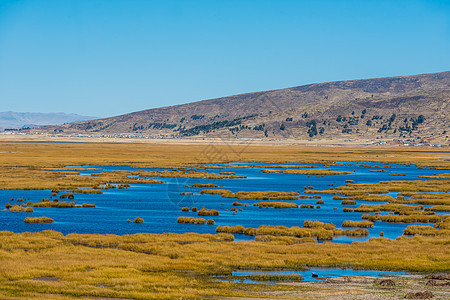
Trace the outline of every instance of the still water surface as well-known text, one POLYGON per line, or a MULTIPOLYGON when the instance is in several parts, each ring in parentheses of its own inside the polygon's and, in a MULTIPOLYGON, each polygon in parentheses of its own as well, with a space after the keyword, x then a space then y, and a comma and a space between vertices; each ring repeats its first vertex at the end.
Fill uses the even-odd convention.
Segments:
MULTIPOLYGON (((75 200, 78 204, 87 203, 94 203, 96 208, 73 208, 69 209, 47 208, 34 208, 34 213, 30 214, 0 211, 0 230, 7 230, 15 232, 38 231, 50 229, 64 233, 109 233, 121 235, 141 232, 156 233, 170 232, 177 233, 191 232, 206 233, 215 233, 216 225, 241 225, 245 227, 256 227, 263 225, 303 226, 304 220, 315 220, 334 223, 340 229, 344 220, 360 221, 363 213, 344 213, 340 201, 332 200, 332 195, 320 195, 324 201, 320 209, 288 209, 260 208, 252 206, 257 200, 240 200, 223 198, 219 195, 197 195, 204 188, 184 187, 196 183, 214 183, 234 192, 241 191, 299 191, 302 195, 305 186, 312 186, 316 190, 328 190, 331 184, 335 187, 346 185, 345 180, 353 180, 357 183, 375 183, 385 180, 418 180, 420 175, 429 175, 445 173, 449 170, 437 170, 429 168, 420 169, 413 165, 409 166, 396 164, 390 164, 385 167, 379 163, 368 163, 371 167, 353 166, 358 162, 341 162, 345 165, 329 166, 333 170, 351 171, 350 175, 327 175, 323 176, 309 175, 262 173, 261 167, 245 168, 228 167, 223 169, 207 169, 198 171, 219 172, 234 172, 239 176, 247 176, 241 179, 224 179, 154 178, 163 180, 164 184, 133 184, 127 189, 106 189, 102 195, 75 194, 75 200), (180 211, 183 206, 216 209, 221 213, 218 217, 210 217, 215 220, 215 225, 178 224, 176 221, 179 216, 188 216, 197 217, 196 213, 180 211), (48 216, 56 221, 51 224, 29 224, 22 222, 26 216, 48 216), (250 204, 235 215, 224 209, 231 209, 234 201, 250 204), (127 219, 133 219, 138 216, 145 220, 143 224, 127 223, 127 219), (181 191, 197 193, 193 195, 180 195, 181 191), (381 169, 389 170, 391 172, 369 172, 381 169), (402 173, 406 176, 393 176, 389 173, 402 173)), ((384 232, 384 236, 392 239, 402 235, 402 231, 410 224, 398 223, 383 223, 379 221, 369 230, 369 237, 337 237, 332 241, 346 243, 367 240, 371 237, 378 237, 380 232, 384 232)), ((0 204, 2 208, 12 198, 26 198, 30 201, 41 201, 42 197, 49 198, 51 191, 12 191, 0 190, 0 204)), ((90 166, 105 169, 101 171, 84 170, 79 176, 89 176, 93 173, 117 170, 139 170, 126 167, 114 167, 90 166)), ((299 204, 316 204, 317 199, 302 199, 293 201, 299 204)), ((379 204, 385 202, 375 202, 357 201, 357 205, 346 205, 345 207, 354 208, 362 204, 379 204)), ((236 240, 254 239, 254 237, 235 234, 236 240)), ((261 163, 239 163, 247 165, 272 165, 261 163)), ((300 165, 311 165, 323 167, 323 164, 305 164, 300 165)), ((397 193, 392 192, 389 194, 395 197, 397 193)), ((305 194, 311 196, 315 194, 305 194)))

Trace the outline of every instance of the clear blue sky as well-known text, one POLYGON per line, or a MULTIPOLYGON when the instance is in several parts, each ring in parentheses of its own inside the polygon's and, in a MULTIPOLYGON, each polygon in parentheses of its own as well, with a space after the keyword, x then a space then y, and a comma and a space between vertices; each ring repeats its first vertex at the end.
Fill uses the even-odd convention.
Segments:
POLYGON ((340 1, 336 0, 286 1, 226 1, 50 0, 0 0, 0 111, 70 112, 101 117, 247 92, 282 88, 317 82, 437 72, 450 70, 450 1, 340 1))

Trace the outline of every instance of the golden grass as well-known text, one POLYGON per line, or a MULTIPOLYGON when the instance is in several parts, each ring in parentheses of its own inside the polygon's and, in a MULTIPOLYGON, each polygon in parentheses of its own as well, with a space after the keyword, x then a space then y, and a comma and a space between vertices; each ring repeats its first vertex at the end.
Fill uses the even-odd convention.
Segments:
POLYGON ((426 206, 425 211, 442 212, 450 212, 450 205, 436 205, 438 206, 427 207, 426 206))
MULTIPOLYGON (((218 187, 218 185, 211 183, 205 184, 199 183, 195 183, 190 186, 192 187, 218 187)), ((220 174, 223 175, 225 174, 220 174)))
MULTIPOLYGON (((244 285, 217 281, 213 276, 230 274, 234 270, 262 268, 268 270, 282 270, 303 269, 306 265, 314 266, 398 270, 417 272, 447 272, 450 251, 441 237, 419 236, 394 240, 374 238, 367 242, 349 244, 315 243, 290 237, 262 237, 257 241, 232 243, 232 237, 226 235, 174 234, 141 234, 118 236, 114 235, 72 234, 65 236, 52 230, 39 233, 22 233, 0 232, 0 252, 2 259, 0 285, 1 298, 50 298, 61 294, 68 298, 86 297, 123 298, 161 298, 254 297, 272 287, 264 285, 244 285), (41 277, 50 277, 59 279, 51 282, 32 280, 41 277)), ((282 293, 271 294, 270 298, 280 297, 285 298, 283 291, 291 289, 287 286, 274 285, 273 289, 282 293)))
POLYGON ((421 178, 426 178, 443 179, 450 179, 450 173, 444 173, 442 174, 437 175, 425 176, 418 176, 421 178))
POLYGON ((355 205, 356 203, 356 201, 354 200, 345 200, 341 201, 341 204, 344 205, 355 205))
POLYGON ((221 195, 225 198, 231 198, 253 200, 299 200, 299 193, 291 191, 290 192, 270 191, 239 191, 235 193, 228 190, 212 190, 206 189, 208 190, 203 190, 199 193, 202 194, 221 195))
POLYGON ((444 216, 438 215, 429 215, 417 213, 418 214, 402 215, 394 215, 390 214, 386 215, 373 215, 363 214, 362 218, 373 222, 374 221, 381 220, 382 222, 397 223, 436 223, 440 222, 444 220, 444 216))
POLYGON ((268 208, 266 207, 281 208, 296 208, 300 207, 295 203, 291 202, 256 202, 258 203, 254 203, 253 206, 257 206, 260 208, 264 208, 262 207, 268 208))
POLYGON ((301 204, 300 207, 302 209, 314 209, 314 205, 310 204, 301 204))
POLYGON ((33 207, 43 207, 62 208, 73 208, 75 207, 75 203, 74 202, 70 202, 70 203, 64 201, 60 202, 49 202, 46 201, 42 202, 28 202, 27 201, 26 206, 33 207))
POLYGON ((369 228, 373 228, 373 222, 369 221, 351 221, 347 220, 343 222, 342 226, 345 227, 352 227, 369 228))
POLYGON ((25 207, 20 205, 15 204, 9 208, 9 211, 15 213, 21 213, 23 212, 28 213, 32 213, 34 211, 33 208, 29 207, 25 207))
POLYGON ((177 223, 194 224, 206 224, 206 220, 203 218, 185 217, 180 217, 177 219, 177 223))
POLYGON ((216 228, 216 232, 220 233, 243 234, 253 236, 257 236, 261 235, 266 236, 283 236, 299 238, 312 237, 318 240, 332 240, 334 236, 340 236, 344 235, 349 236, 366 236, 370 233, 366 230, 357 229, 353 230, 347 230, 337 229, 335 225, 331 223, 325 223, 317 221, 304 221, 304 228, 296 226, 290 227, 282 226, 262 225, 257 228, 246 228, 240 225, 234 226, 219 226, 216 228))
POLYGON ((54 221, 54 219, 46 217, 28 217, 24 219, 25 224, 26 223, 53 223, 54 221))
POLYGON ((197 212, 198 216, 217 216, 219 215, 219 211, 215 209, 207 209, 204 207, 203 207, 197 212))
POLYGON ((450 230, 446 229, 442 229, 440 230, 435 228, 431 226, 415 225, 410 225, 403 231, 404 235, 411 235, 436 236, 446 236, 450 237, 450 230))

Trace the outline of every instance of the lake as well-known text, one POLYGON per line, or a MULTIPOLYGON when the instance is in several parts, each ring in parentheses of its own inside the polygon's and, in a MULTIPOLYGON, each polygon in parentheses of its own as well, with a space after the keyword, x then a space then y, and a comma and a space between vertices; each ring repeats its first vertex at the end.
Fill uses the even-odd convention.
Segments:
MULTIPOLYGON (((219 172, 235 172, 237 176, 243 176, 247 178, 229 179, 154 178, 164 180, 164 184, 133 184, 127 189, 113 189, 103 190, 103 194, 75 194, 76 204, 89 203, 95 204, 96 208, 34 208, 34 213, 12 213, 8 211, 0 211, 0 230, 7 230, 15 232, 38 231, 50 229, 66 234, 71 233, 131 234, 140 232, 157 233, 169 232, 178 233, 190 232, 207 233, 215 233, 216 225, 241 225, 245 227, 256 227, 263 225, 303 226, 305 220, 316 220, 335 224, 340 229, 344 220, 361 221, 362 213, 343 213, 341 201, 333 200, 331 195, 319 194, 324 202, 319 209, 287 209, 259 208, 252 205, 257 200, 239 200, 231 198, 223 198, 219 195, 201 195, 197 193, 206 188, 185 187, 197 183, 213 183, 233 192, 242 191, 299 191, 301 195, 313 196, 315 194, 304 194, 304 186, 312 186, 316 190, 328 190, 332 184, 335 187, 346 185, 345 180, 353 180, 357 183, 374 183, 391 180, 425 180, 418 176, 447 173, 449 171, 429 168, 418 168, 412 165, 348 162, 337 162, 328 169, 339 171, 348 171, 353 173, 346 175, 309 175, 266 173, 261 172, 264 166, 281 165, 265 163, 238 163, 229 165, 222 169, 211 167, 198 171, 219 172), (178 224, 176 220, 180 216, 198 217, 196 212, 182 212, 181 207, 195 207, 199 209, 203 206, 209 209, 218 209, 220 216, 208 217, 215 220, 215 225, 178 224), (52 218, 56 221, 50 224, 28 224, 23 221, 26 216, 44 216, 52 218), (234 215, 230 209, 234 201, 250 204, 234 215), (127 218, 132 220, 138 216, 144 219, 143 224, 127 223, 127 218), (371 172, 369 171, 384 169, 391 172, 371 172), (237 165, 251 165, 256 167, 241 168, 237 165), (195 195, 179 195, 184 192, 191 192, 195 195), (389 173, 406 174, 403 176, 394 176, 389 173), (371 167, 356 166, 354 164, 365 164, 371 167)), ((348 243, 367 240, 372 237, 378 237, 382 231, 385 237, 393 239, 399 237, 407 226, 416 223, 384 223, 376 221, 373 228, 369 228, 369 237, 334 237, 333 242, 348 243)), ((51 191, 17 190, 0 190, 0 205, 5 206, 13 198, 26 198, 35 203, 43 198, 49 198, 51 191)), ((84 168, 102 168, 102 171, 82 170, 79 176, 89 176, 93 173, 117 170, 163 170, 161 169, 133 169, 128 167, 80 166, 84 168)), ((316 204, 317 199, 301 199, 292 201, 298 204, 316 204)), ((378 204, 386 202, 358 201, 356 205, 345 205, 345 207, 354 208, 362 204, 378 204)), ((236 240, 255 239, 251 236, 235 235, 236 240)), ((324 163, 308 164, 300 164, 324 168, 324 163)), ((395 198, 396 193, 388 193, 395 198)), ((285 165, 295 165, 294 162, 285 165)))

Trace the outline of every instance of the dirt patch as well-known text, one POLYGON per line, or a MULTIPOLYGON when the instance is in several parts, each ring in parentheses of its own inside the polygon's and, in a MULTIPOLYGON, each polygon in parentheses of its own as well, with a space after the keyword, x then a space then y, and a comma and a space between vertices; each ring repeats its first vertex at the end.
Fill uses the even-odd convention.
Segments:
POLYGON ((42 281, 56 282, 60 280, 60 279, 56 277, 46 276, 41 276, 43 277, 39 277, 33 278, 33 280, 42 281))

